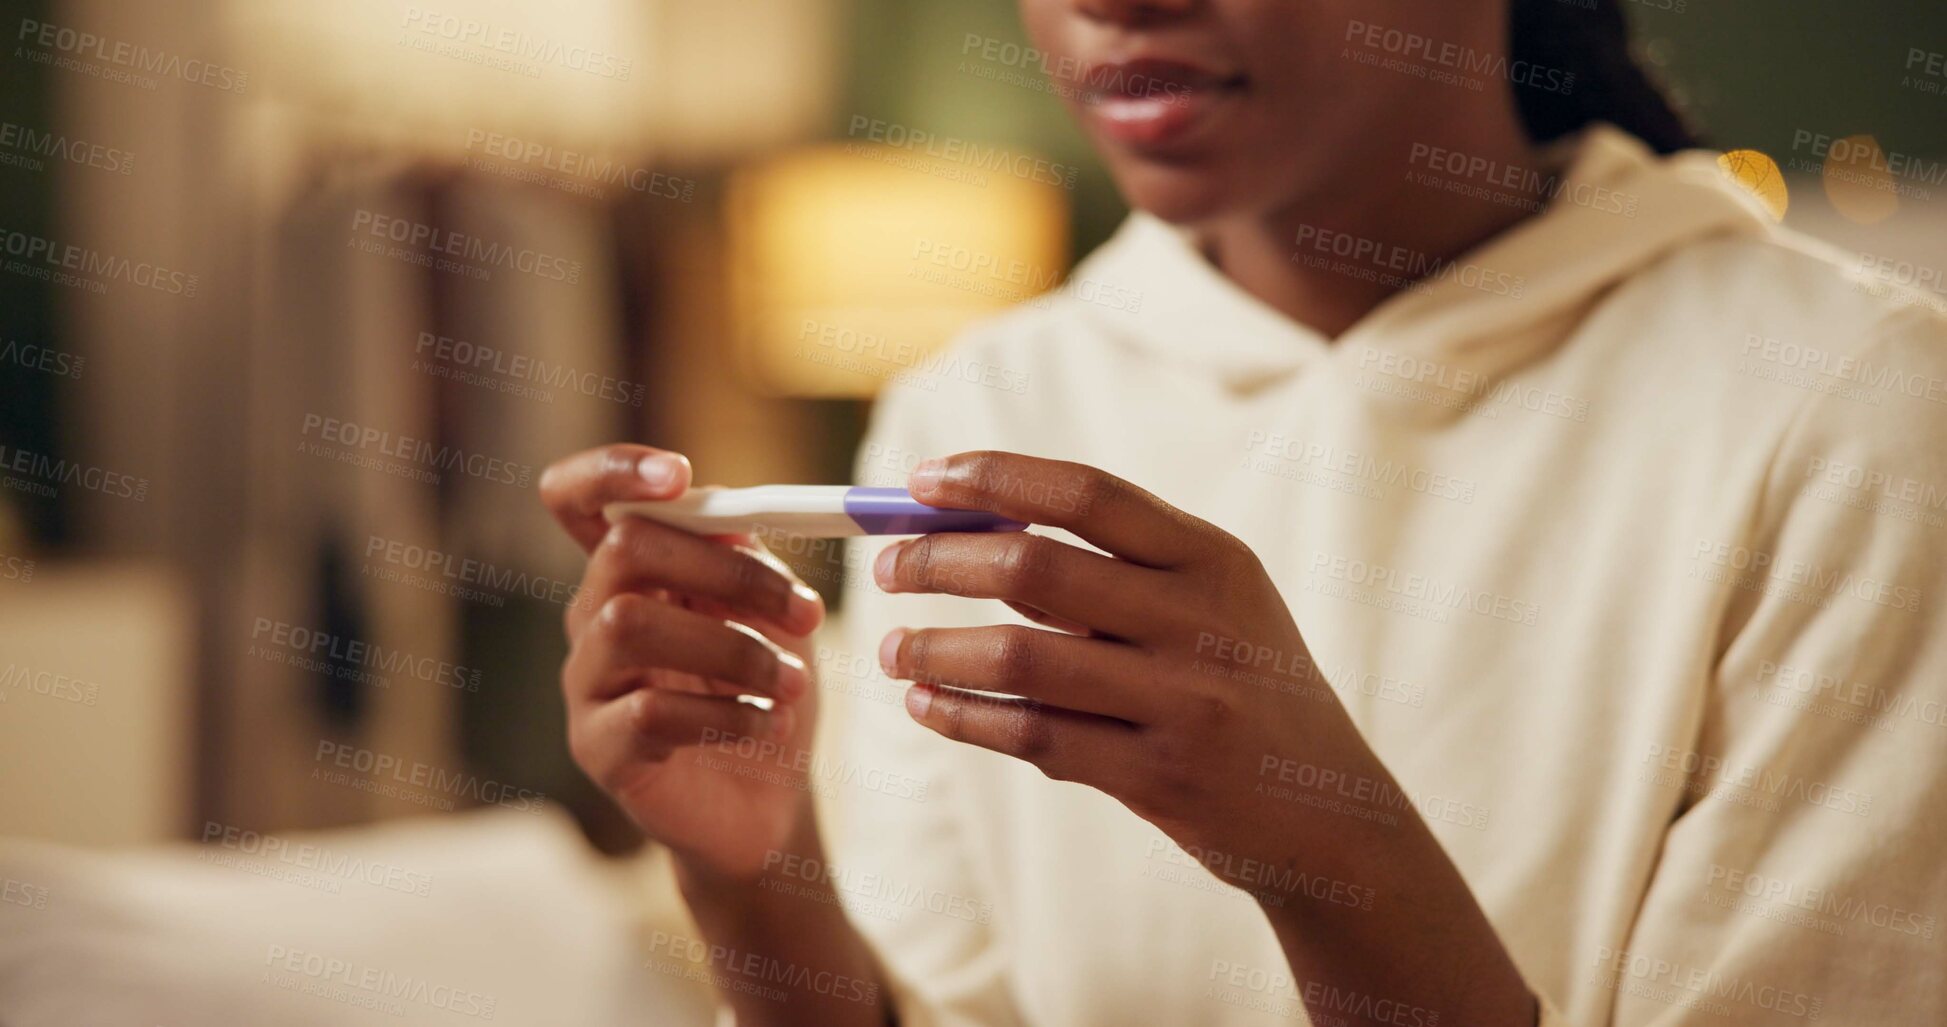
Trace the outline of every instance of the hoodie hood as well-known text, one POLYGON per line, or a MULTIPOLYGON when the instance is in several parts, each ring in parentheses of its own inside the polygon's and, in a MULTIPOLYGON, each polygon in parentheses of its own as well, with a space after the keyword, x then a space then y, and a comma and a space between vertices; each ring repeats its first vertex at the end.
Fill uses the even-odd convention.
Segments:
MULTIPOLYGON (((1754 199, 1718 170, 1714 154, 1696 150, 1662 159, 1622 130, 1599 123, 1569 142, 1574 151, 1546 209, 1448 262, 1423 262, 1432 271, 1378 305, 1334 341, 1300 324, 1245 293, 1206 260, 1186 232, 1140 212, 1133 214, 1111 240, 1079 266, 1074 277, 1129 286, 1143 297, 1142 317, 1103 325, 1137 346, 1215 374, 1232 389, 1247 390, 1271 383, 1335 350, 1386 349, 1464 363, 1474 372, 1495 376, 1552 348, 1607 290, 1673 250, 1724 234, 1764 234, 1771 223, 1754 199)), ((1354 273, 1371 266, 1348 261, 1354 273)))

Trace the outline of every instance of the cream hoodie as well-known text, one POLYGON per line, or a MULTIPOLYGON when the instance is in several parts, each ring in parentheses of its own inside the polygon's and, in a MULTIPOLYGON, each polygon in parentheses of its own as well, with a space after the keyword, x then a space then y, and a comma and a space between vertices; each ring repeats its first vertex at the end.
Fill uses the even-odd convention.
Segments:
MULTIPOLYGON (((1270 781, 1290 798, 1357 817, 1423 816, 1457 863, 1531 984, 1560 1025, 1947 1022, 1947 549, 1947 334, 1941 315, 1766 222, 1702 153, 1662 161, 1613 128, 1588 131, 1551 208, 1384 304, 1333 342, 1292 323, 1231 286, 1169 227, 1139 215, 1078 269, 1063 293, 985 324, 885 396, 857 470, 860 483, 895 484, 922 457, 988 447, 1085 462, 1123 476, 1246 540, 1278 584, 1323 674, 1407 794, 1390 797, 1295 769, 1270 781)), ((819 652, 827 705, 816 776, 833 852, 828 874, 891 973, 905 1024, 1303 1024, 1306 993, 1355 1023, 1456 1027, 1439 1011, 1292 978, 1258 907, 1191 856, 1104 794, 918 728, 872 657, 889 628, 1015 621, 1000 603, 882 594, 869 583, 873 543, 848 558, 844 635, 819 652)), ((1310 902, 1386 903, 1356 881, 1295 881, 1310 902)), ((1358 241, 1314 236, 1298 245, 1300 259, 1334 259, 1358 241)), ((1389 251, 1358 267, 1412 262, 1389 251)))

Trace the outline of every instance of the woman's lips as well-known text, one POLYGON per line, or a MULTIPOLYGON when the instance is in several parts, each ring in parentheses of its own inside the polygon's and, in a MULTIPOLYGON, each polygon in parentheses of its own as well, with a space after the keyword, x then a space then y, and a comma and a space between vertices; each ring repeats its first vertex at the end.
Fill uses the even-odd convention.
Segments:
POLYGON ((1225 75, 1182 61, 1148 58, 1113 64, 1092 65, 1085 74, 1084 105, 1100 133, 1112 139, 1139 147, 1157 147, 1186 140, 1197 128, 1208 123, 1217 109, 1245 85, 1242 75, 1225 75))

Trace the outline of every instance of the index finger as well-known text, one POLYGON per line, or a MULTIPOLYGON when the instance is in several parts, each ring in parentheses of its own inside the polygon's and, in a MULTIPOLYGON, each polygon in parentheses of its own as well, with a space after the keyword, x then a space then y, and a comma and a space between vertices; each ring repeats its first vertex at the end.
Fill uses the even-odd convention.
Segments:
POLYGON ((600 511, 606 503, 625 500, 664 500, 678 497, 690 486, 691 470, 688 460, 680 454, 639 444, 615 444, 586 450, 551 464, 539 479, 539 495, 557 520, 585 551, 593 552, 609 528, 600 511))
POLYGON ((1147 491, 1102 470, 1082 464, 996 451, 973 451, 921 462, 912 473, 907 487, 914 498, 930 506, 983 510, 1017 520, 1063 528, 1105 551, 1138 564, 1156 568, 1174 568, 1190 562, 1211 548, 1222 533, 1215 527, 1172 506, 1147 491))

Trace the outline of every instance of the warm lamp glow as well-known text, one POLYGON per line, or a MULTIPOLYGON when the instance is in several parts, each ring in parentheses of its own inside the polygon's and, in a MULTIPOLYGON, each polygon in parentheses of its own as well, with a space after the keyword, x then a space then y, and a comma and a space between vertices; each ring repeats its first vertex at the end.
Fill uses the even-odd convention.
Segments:
POLYGON ((728 4, 643 0, 367 0, 347 5, 306 0, 230 0, 225 24, 261 60, 250 89, 296 109, 309 124, 348 139, 407 149, 478 152, 481 133, 607 153, 645 153, 692 162, 713 161, 803 138, 824 122, 832 89, 832 0, 742 0, 728 4))
POLYGON ((867 397, 893 379, 907 378, 924 389, 946 372, 927 358, 970 321, 1037 296, 1060 283, 1067 261, 1067 199, 1058 186, 894 148, 845 144, 799 152, 738 174, 731 184, 729 250, 733 329, 748 373, 766 391, 809 397, 867 397))

